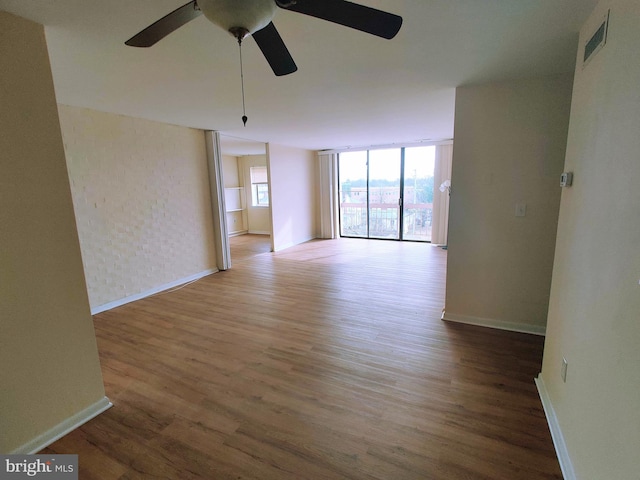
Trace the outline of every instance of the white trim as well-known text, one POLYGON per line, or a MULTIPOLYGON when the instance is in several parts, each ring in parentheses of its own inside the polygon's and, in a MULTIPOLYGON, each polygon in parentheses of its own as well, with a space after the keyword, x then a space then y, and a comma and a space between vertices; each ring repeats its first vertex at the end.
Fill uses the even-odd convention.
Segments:
MULTIPOLYGON (((274 250, 274 252, 279 252, 297 245, 300 245, 307 242, 317 239, 317 237, 307 237, 306 239, 295 242, 289 242, 283 245, 279 246, 278 246, 277 250, 274 250)), ((322 239, 325 240, 329 240, 327 239, 322 239)))
POLYGON ((253 230, 249 230, 248 232, 249 234, 266 235, 271 235, 271 232, 267 231, 253 230))
POLYGON ((23 454, 27 455, 36 453, 97 416, 113 406, 109 399, 105 396, 93 404, 81 411, 73 415, 47 431, 9 453, 11 454, 23 454))
POLYGON ((550 430, 553 442, 564 479, 567 480, 576 480, 575 472, 567 449, 566 444, 547 390, 541 375, 534 379, 536 384, 546 417, 550 430))
POLYGON ((443 311, 441 319, 445 321, 467 324, 523 333, 545 336, 546 332, 546 327, 542 326, 532 325, 510 322, 506 322, 501 320, 484 318, 457 314, 451 314, 443 311))
POLYGON ((205 276, 218 272, 218 269, 208 269, 190 276, 167 283, 143 292, 91 308, 91 315, 95 315, 102 312, 142 299, 161 292, 199 279, 205 276))
POLYGON ((274 252, 279 252, 285 250, 294 246, 298 244, 291 242, 288 243, 278 247, 277 249, 274 249, 274 252))
POLYGON ((364 146, 348 146, 327 150, 319 150, 318 154, 322 155, 327 154, 337 154, 350 151, 370 150, 374 150, 396 148, 405 148, 425 146, 432 146, 453 144, 453 139, 443 139, 441 140, 428 140, 405 143, 387 144, 364 146))

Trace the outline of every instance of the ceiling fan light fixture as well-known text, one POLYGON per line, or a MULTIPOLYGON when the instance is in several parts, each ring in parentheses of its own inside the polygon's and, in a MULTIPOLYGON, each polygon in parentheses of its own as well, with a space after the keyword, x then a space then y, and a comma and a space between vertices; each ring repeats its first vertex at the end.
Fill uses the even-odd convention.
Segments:
POLYGON ((238 32, 243 30, 251 34, 262 29, 268 25, 276 14, 277 6, 274 0, 198 0, 197 3, 202 12, 208 20, 229 32, 238 39, 238 32))
POLYGON ((288 8, 294 6, 297 2, 297 0, 275 0, 277 5, 282 8, 288 8))
POLYGON ((192 0, 158 20, 126 41, 126 45, 136 47, 150 47, 184 25, 203 14, 212 23, 229 32, 241 45, 244 38, 250 34, 277 77, 297 72, 297 67, 282 38, 272 21, 278 8, 284 9, 345 26, 386 39, 391 39, 397 34, 402 24, 402 17, 346 0, 192 0))

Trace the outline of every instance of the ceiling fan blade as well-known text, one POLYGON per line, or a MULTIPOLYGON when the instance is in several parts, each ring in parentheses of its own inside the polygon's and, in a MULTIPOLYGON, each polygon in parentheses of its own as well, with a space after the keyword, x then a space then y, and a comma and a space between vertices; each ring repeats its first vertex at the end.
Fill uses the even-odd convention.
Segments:
POLYGON ((253 33, 252 35, 276 76, 283 76, 297 71, 297 67, 287 48, 272 21, 264 28, 253 33))
POLYGON ((140 32, 125 42, 125 45, 139 47, 150 47, 163 38, 185 24, 203 14, 198 7, 195 0, 193 0, 165 16, 140 32))
POLYGON ((402 17, 386 12, 344 0, 298 0, 294 2, 283 0, 275 0, 280 7, 352 28, 387 39, 393 38, 398 32, 402 24, 402 17))

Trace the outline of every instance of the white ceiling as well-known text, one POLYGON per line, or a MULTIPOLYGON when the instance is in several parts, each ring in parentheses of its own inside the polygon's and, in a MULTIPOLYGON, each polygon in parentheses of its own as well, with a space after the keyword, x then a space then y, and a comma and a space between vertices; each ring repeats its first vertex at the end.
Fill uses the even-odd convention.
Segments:
POLYGON ((254 140, 317 150, 446 139, 453 137, 454 96, 456 86, 573 71, 578 30, 598 0, 361 0, 357 2, 403 16, 403 27, 393 40, 385 40, 347 28, 281 9, 273 20, 300 70, 286 77, 275 77, 252 39, 245 40, 243 47, 246 102, 248 125, 243 128, 237 41, 201 16, 147 50, 124 46, 125 40, 188 0, 0 0, 0 9, 45 24, 57 96, 60 103, 222 132, 229 138, 254 140))

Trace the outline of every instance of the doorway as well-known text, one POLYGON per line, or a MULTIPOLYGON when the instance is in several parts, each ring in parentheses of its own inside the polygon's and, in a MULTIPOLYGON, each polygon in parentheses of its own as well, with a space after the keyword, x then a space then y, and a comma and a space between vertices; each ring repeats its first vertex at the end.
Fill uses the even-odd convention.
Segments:
POLYGON ((256 256, 271 252, 271 240, 269 236, 256 234, 244 234, 240 235, 229 237, 231 255, 234 266, 240 262, 251 259, 256 256))
POLYGON ((366 238, 431 242, 434 193, 434 174, 436 151, 436 146, 420 146, 346 152, 338 154, 338 167, 340 231, 341 236, 366 238))
POLYGON ((226 268, 230 267, 232 261, 240 261, 272 249, 270 208, 269 203, 269 180, 268 176, 266 143, 220 135, 220 174, 224 188, 224 220, 226 224, 227 237, 219 239, 229 247, 228 263, 226 268))

